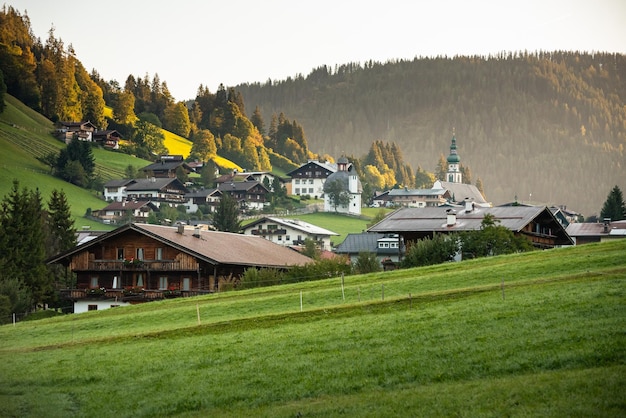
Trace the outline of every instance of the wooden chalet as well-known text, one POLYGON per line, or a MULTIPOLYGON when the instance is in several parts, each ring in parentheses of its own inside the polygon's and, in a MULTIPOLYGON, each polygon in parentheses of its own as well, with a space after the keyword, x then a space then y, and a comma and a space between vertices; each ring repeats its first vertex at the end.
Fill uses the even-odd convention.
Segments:
POLYGON ((392 233, 401 235, 405 243, 413 242, 420 239, 432 237, 436 234, 444 234, 467 231, 479 230, 485 215, 490 214, 499 225, 507 228, 517 235, 525 236, 537 248, 550 248, 575 244, 572 239, 548 207, 525 206, 495 207, 481 207, 469 203, 462 209, 457 210, 449 207, 402 208, 397 210, 375 225, 367 231, 387 234, 392 233))
POLYGON ((125 187, 126 200, 151 201, 158 206, 164 203, 173 206, 186 203, 187 199, 184 195, 190 191, 176 178, 158 178, 154 177, 146 179, 137 179, 132 183, 125 187))
POLYGON ((123 200, 121 201, 114 201, 102 209, 92 211, 92 216, 96 217, 106 224, 111 224, 126 223, 129 219, 133 222, 147 222, 149 216, 151 212, 158 212, 159 208, 153 203, 149 201, 129 201, 123 200))
POLYGON ((88 121, 84 122, 69 122, 58 122, 56 131, 55 132, 55 136, 63 142, 68 143, 75 139, 83 141, 92 142, 93 140, 93 133, 96 132, 97 128, 94 124, 88 121))
POLYGON ((93 140, 97 143, 108 149, 119 150, 119 142, 122 138, 119 132, 115 130, 102 130, 93 132, 93 140))
POLYGON ((186 163, 182 155, 162 155, 158 161, 142 168, 141 170, 147 176, 159 178, 176 178, 178 169, 181 168, 188 174, 195 170, 186 163))
POLYGON ((261 183, 257 181, 238 181, 240 182, 222 183, 218 183, 218 189, 222 194, 227 193, 238 202, 241 209, 245 211, 248 210, 261 210, 270 203, 268 198, 270 191, 261 183))
POLYGON ((179 297, 192 296, 216 291, 226 283, 235 284, 247 268, 273 268, 284 270, 311 262, 310 258, 290 249, 273 243, 260 237, 198 229, 187 229, 181 225, 177 227, 131 223, 96 237, 70 250, 48 259, 47 264, 60 264, 76 275, 76 286, 61 291, 61 296, 74 302, 88 299, 138 303, 168 297, 179 297))

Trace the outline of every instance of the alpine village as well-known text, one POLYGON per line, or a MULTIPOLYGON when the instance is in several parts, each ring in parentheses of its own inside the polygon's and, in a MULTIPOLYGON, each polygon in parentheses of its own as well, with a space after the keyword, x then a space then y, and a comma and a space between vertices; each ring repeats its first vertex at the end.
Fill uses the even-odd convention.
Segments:
MULTIPOLYGON (((543 257, 577 251, 576 259, 588 258, 586 247, 618 252, 605 276, 588 279, 601 286, 607 276, 614 279, 615 321, 624 320, 626 267, 626 206, 622 192, 626 184, 626 57, 620 54, 555 51, 483 57, 428 58, 316 68, 307 76, 215 89, 200 84, 195 98, 176 102, 157 73, 105 81, 96 70, 86 70, 70 45, 55 37, 53 29, 46 40, 34 37, 27 14, 5 5, 0 12, 0 143, 1 151, 0 321, 7 330, 41 321, 62 321, 64 317, 104 318, 108 311, 120 317, 167 309, 170 303, 192 303, 200 326, 202 307, 210 318, 210 304, 268 289, 299 291, 298 314, 307 308, 302 289, 341 282, 338 301, 315 307, 314 312, 343 312, 345 282, 360 283, 350 309, 398 309, 400 299, 415 316, 418 302, 459 297, 474 285, 505 300, 505 280, 516 280, 513 271, 494 278, 490 285, 459 281, 475 274, 472 266, 485 263, 484 274, 519 261, 520 287, 531 265, 543 265, 543 257), (441 286, 393 295, 394 280, 425 280, 435 274, 441 286), (378 294, 374 303, 364 290, 375 283, 378 294), (410 89, 395 75, 402 73, 414 81, 410 89), (523 263, 523 257, 536 257, 529 266, 523 263)), ((588 268, 571 272, 561 265, 544 268, 532 279, 559 284, 584 282, 588 268)), ((605 365, 619 364, 623 390, 625 357, 623 332, 604 345, 622 347, 605 365)), ((624 393, 613 410, 616 417, 626 412, 624 393)), ((197 411, 211 411, 201 400, 197 411)), ((273 417, 271 410, 249 410, 273 417)), ((367 416, 389 416, 379 411, 367 416)))

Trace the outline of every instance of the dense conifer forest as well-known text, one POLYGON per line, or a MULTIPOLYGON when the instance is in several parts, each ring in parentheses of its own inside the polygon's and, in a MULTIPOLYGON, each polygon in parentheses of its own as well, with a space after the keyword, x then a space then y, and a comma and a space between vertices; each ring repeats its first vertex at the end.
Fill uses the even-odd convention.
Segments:
POLYGON ((462 164, 472 169, 472 183, 481 178, 487 199, 496 205, 517 200, 564 205, 587 216, 598 213, 608 191, 615 185, 626 187, 626 164, 624 150, 626 142, 626 58, 621 54, 576 52, 522 52, 491 56, 418 58, 385 62, 352 63, 332 68, 323 65, 306 76, 299 75, 285 80, 235 86, 251 108, 258 107, 263 114, 271 114, 279 109, 290 115, 306 129, 309 147, 317 152, 336 156, 344 153, 358 155, 366 154, 374 140, 395 142, 404 152, 404 160, 414 168, 434 172, 442 154, 446 155, 454 130, 462 164))

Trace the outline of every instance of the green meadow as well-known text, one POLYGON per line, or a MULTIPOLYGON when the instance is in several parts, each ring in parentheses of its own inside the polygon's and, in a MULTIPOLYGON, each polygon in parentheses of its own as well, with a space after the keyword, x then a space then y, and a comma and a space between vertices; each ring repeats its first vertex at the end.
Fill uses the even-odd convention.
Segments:
POLYGON ((96 416, 100 417, 215 416, 226 417, 431 416, 502 417, 625 416, 626 408, 626 240, 385 272, 185 298, 0 326, 0 416, 39 417, 96 416))

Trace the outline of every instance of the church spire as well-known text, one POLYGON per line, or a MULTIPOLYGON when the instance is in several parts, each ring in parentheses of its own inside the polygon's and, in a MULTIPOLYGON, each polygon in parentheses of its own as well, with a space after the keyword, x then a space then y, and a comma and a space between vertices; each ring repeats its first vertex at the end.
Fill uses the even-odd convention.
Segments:
POLYGON ((447 177, 447 181, 453 183, 462 183, 462 174, 460 171, 460 157, 457 152, 456 138, 454 128, 453 131, 453 136, 451 142, 450 149, 450 153, 447 158, 448 166, 447 177))

